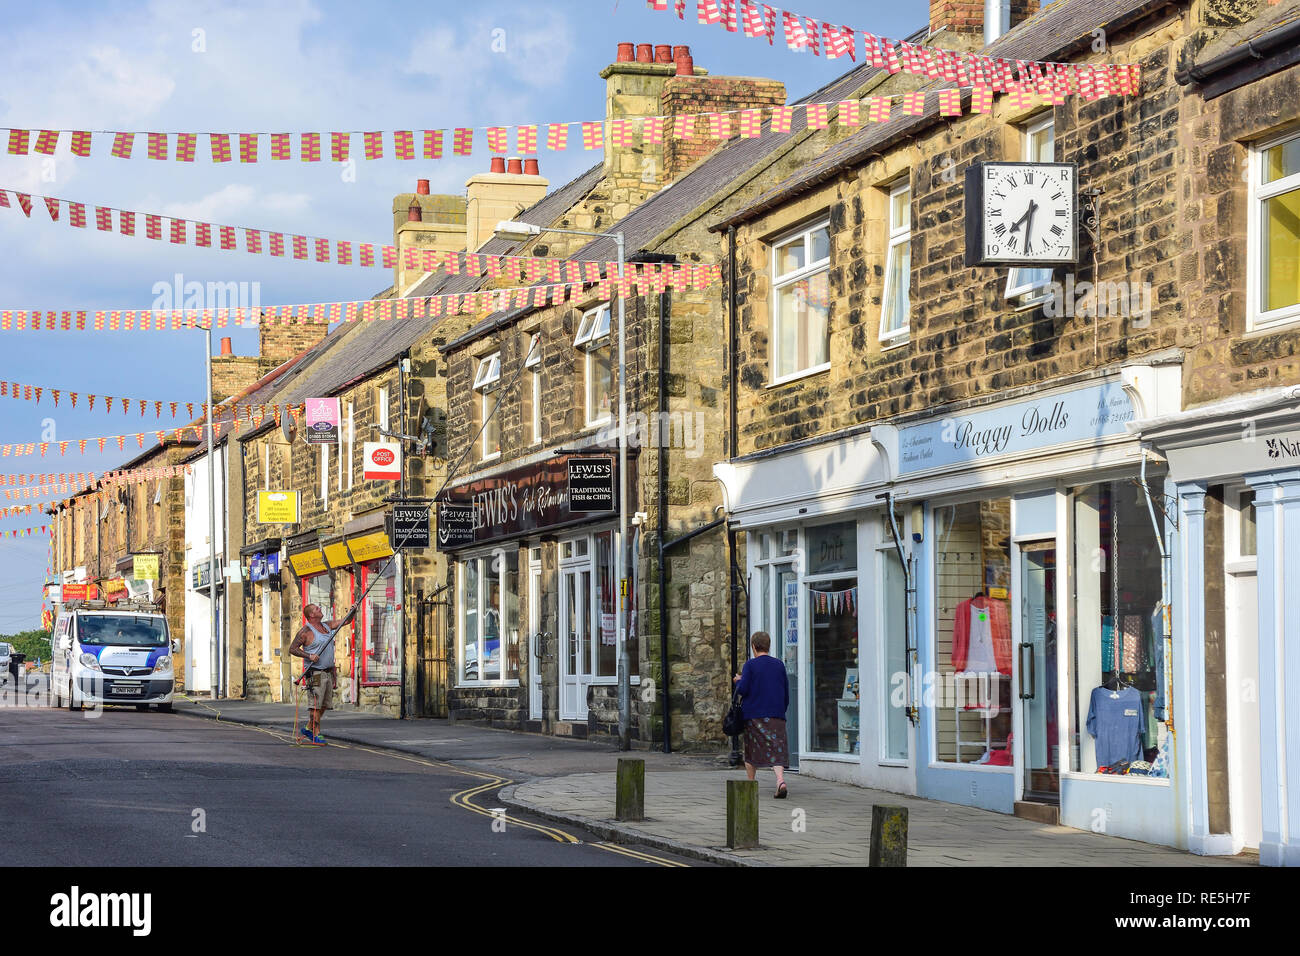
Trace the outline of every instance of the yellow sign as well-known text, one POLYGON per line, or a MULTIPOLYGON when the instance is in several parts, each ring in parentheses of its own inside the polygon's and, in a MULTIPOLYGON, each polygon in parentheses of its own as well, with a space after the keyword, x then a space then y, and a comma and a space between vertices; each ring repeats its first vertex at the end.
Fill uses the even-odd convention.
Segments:
POLYGON ((126 587, 124 579, 120 578, 106 579, 101 584, 101 590, 107 594, 111 595, 126 591, 126 587))
POLYGON ((326 560, 331 568, 345 568, 350 566, 352 562, 345 544, 342 540, 325 544, 323 548, 326 560))
POLYGON ((989 597, 1001 600, 1007 600, 1009 596, 1008 589, 1004 587, 991 587, 989 590, 989 597))
POLYGON ((289 560, 294 571, 300 578, 325 571, 327 567, 324 555, 318 550, 311 550, 289 555, 289 560))
POLYGON ((386 531, 381 530, 348 539, 348 547, 355 561, 362 562, 387 557, 394 554, 386 531))
POLYGON ((295 524, 299 522, 299 491, 258 491, 257 514, 257 523, 276 523, 295 524))
POLYGON ((137 580, 158 580, 160 555, 147 555, 141 554, 133 556, 133 577, 137 580))

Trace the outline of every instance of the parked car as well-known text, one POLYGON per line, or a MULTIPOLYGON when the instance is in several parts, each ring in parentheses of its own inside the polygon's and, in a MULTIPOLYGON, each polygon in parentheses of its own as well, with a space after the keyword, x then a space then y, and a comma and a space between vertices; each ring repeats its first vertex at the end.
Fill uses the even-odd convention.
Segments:
POLYGON ((11 665, 11 647, 8 643, 0 642, 0 680, 7 679, 11 665))

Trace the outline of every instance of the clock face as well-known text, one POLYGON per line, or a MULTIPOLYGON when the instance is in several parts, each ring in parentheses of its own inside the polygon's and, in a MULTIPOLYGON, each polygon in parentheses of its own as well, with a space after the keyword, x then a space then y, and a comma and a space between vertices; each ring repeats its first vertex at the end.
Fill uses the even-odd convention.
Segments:
POLYGON ((1077 261, 1076 168, 1073 164, 1020 162, 1016 163, 989 163, 980 168, 982 201, 982 258, 984 262, 1047 264, 1077 261))

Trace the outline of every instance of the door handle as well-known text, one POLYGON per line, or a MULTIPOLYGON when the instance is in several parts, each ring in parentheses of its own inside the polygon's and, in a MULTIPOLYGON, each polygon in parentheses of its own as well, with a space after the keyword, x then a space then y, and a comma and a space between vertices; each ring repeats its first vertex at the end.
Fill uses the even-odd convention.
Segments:
POLYGON ((1026 642, 1019 645, 1021 658, 1020 662, 1021 686, 1019 697, 1023 700, 1033 699, 1036 694, 1036 666, 1033 652, 1034 644, 1026 642), (1026 666, 1025 650, 1029 650, 1028 661, 1028 666, 1026 666), (1028 682, 1026 686, 1026 672, 1028 676, 1028 682))

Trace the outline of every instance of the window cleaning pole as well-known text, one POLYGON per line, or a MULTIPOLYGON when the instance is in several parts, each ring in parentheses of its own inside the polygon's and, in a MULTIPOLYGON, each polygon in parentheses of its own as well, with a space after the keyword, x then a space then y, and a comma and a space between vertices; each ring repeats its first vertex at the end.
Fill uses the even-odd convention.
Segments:
POLYGON ((917 604, 912 555, 904 550, 900 533, 896 521, 893 491, 876 496, 886 499, 890 530, 904 576, 905 592, 905 665, 907 677, 908 694, 905 711, 907 718, 915 726, 919 719, 919 710, 915 704, 919 698, 916 680, 919 670, 919 663, 915 641, 917 604))

